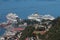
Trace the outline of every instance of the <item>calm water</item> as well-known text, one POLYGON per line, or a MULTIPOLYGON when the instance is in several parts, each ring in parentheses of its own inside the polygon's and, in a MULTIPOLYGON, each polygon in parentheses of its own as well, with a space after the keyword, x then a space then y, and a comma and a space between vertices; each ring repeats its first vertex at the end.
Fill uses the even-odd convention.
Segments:
MULTIPOLYGON (((35 12, 36 11, 40 13, 38 14, 50 14, 55 17, 60 16, 60 0, 52 0, 54 1, 50 0, 52 1, 48 0, 50 1, 46 0, 0 0, 0 22, 6 21, 6 20, 5 16, 9 13, 12 12, 17 14, 17 16, 18 14, 20 18, 27 18, 27 16, 35 12)), ((0 28, 0 33, 1 35, 3 34, 5 29, 2 31, 2 34, 1 33, 2 28, 0 28)))

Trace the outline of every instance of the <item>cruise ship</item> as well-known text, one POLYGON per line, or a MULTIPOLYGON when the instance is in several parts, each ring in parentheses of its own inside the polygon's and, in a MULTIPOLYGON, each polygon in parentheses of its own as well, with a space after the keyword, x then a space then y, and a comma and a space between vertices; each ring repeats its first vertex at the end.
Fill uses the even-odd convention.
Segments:
POLYGON ((37 11, 36 13, 33 14, 28 16, 28 20, 29 19, 35 20, 40 22, 42 18, 42 15, 39 15, 37 11))
POLYGON ((12 13, 8 13, 6 16, 7 20, 11 22, 16 22, 17 20, 16 19, 18 16, 16 14, 12 13))
POLYGON ((46 20, 54 20, 55 18, 53 16, 49 15, 44 15, 42 18, 46 20))
POLYGON ((47 20, 54 20, 55 18, 53 16, 49 15, 39 15, 37 12, 33 14, 28 16, 28 20, 29 19, 35 20, 41 22, 41 20, 44 20, 42 19, 47 20))

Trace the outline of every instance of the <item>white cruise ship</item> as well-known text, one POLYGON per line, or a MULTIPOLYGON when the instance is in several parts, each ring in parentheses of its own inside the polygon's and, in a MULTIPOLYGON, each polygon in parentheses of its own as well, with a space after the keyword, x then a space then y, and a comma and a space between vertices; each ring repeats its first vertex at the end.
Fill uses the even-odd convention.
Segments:
POLYGON ((48 20, 54 20, 55 18, 53 16, 49 15, 44 15, 42 18, 46 20, 50 19, 48 20))
POLYGON ((49 15, 39 15, 38 13, 34 13, 36 14, 33 14, 29 16, 28 15, 28 19, 36 20, 37 21, 41 22, 42 19, 49 20, 54 20, 55 18, 53 16, 49 15))
POLYGON ((17 20, 16 19, 18 16, 17 15, 13 13, 9 13, 6 17, 8 20, 8 21, 12 22, 16 22, 17 20))
POLYGON ((35 20, 40 22, 42 17, 43 16, 39 15, 36 11, 36 13, 29 16, 28 15, 28 19, 30 19, 35 20))

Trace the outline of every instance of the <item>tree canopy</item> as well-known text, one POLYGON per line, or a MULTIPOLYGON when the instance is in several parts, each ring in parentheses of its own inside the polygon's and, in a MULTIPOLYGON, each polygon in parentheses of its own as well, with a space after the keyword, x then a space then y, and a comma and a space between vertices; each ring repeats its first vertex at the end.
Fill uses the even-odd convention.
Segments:
POLYGON ((47 34, 45 35, 45 38, 43 40, 60 40, 60 17, 57 18, 52 21, 52 26, 49 31, 47 32, 47 34), (47 35, 49 35, 47 36, 47 35), (47 38, 46 38, 47 37, 47 38))

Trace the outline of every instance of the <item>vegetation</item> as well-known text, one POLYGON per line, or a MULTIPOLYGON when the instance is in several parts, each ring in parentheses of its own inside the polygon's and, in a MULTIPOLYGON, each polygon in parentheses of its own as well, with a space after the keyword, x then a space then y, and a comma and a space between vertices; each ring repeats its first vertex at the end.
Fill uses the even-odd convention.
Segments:
MULTIPOLYGON (((42 40, 60 40, 60 17, 56 18, 56 19, 52 21, 52 26, 49 31, 45 34, 45 38, 42 40)), ((42 36, 41 35, 41 37, 42 37, 42 36)))
MULTIPOLYGON (((43 35, 39 34, 36 35, 38 35, 40 39, 45 40, 60 40, 60 17, 59 17, 55 19, 51 22, 52 26, 47 33, 43 35)), ((25 29, 25 30, 22 31, 22 34, 20 38, 18 39, 23 40, 25 40, 26 37, 30 37, 34 35, 32 34, 35 29, 35 28, 31 26, 27 26, 25 29)), ((28 23, 30 22, 28 21, 27 21, 28 23)), ((25 21, 26 21, 26 20, 25 19, 25 21)), ((31 21, 31 23, 32 23, 32 22, 31 21)), ((34 22, 33 21, 33 23, 34 23, 34 22)))
POLYGON ((24 22, 25 22, 29 25, 30 24, 34 25, 32 24, 39 24, 39 22, 35 20, 25 19, 24 22))
POLYGON ((35 29, 34 27, 30 26, 28 27, 26 27, 24 31, 23 29, 23 31, 20 38, 18 39, 22 40, 25 40, 26 37, 31 37, 33 32, 35 29))
POLYGON ((48 33, 49 36, 47 40, 60 40, 60 17, 56 18, 56 19, 52 21, 52 27, 51 27, 49 32, 48 33))
POLYGON ((40 39, 45 40, 60 40, 60 17, 59 17, 55 19, 51 22, 52 26, 49 30, 50 31, 46 32, 47 33, 43 35, 39 34, 38 35, 40 39))

